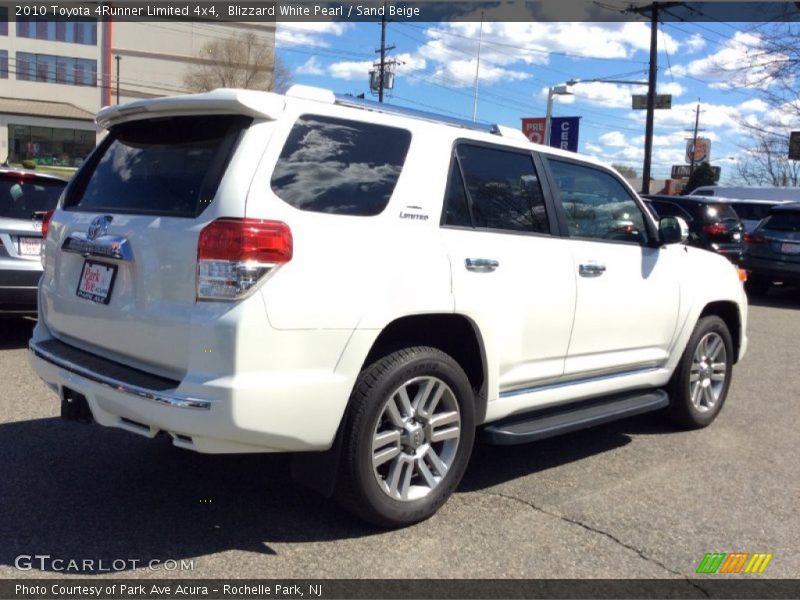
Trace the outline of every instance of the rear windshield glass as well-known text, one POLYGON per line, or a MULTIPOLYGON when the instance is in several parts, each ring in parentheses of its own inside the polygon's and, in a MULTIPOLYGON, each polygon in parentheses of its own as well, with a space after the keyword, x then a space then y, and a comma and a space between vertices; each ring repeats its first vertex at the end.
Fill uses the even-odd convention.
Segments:
POLYGON ((11 174, 0 174, 0 217, 26 219, 30 219, 42 213, 55 208, 59 197, 67 182, 26 176, 22 177, 11 174))
POLYGON ((344 215, 371 216, 379 214, 387 205, 396 185, 409 148, 411 133, 405 129, 319 116, 306 115, 299 118, 291 131, 275 167, 271 182, 272 189, 281 199, 298 209, 344 215))
POLYGON ((65 205, 93 211, 153 214, 184 217, 192 217, 201 213, 212 201, 226 166, 241 132, 251 120, 244 117, 226 115, 186 117, 134 121, 113 127, 108 138, 79 173, 75 188, 70 194, 65 205))
POLYGON ((732 205, 735 211, 741 219, 754 220, 761 220, 768 214, 772 206, 769 204, 747 204, 738 202, 732 205))
POLYGON ((739 221, 740 219, 734 210, 730 205, 717 203, 708 206, 705 211, 706 216, 708 221, 729 221, 727 220, 739 221))
POLYGON ((767 218, 761 226, 762 229, 767 229, 777 231, 783 231, 800 232, 800 213, 785 213, 775 214, 767 218))

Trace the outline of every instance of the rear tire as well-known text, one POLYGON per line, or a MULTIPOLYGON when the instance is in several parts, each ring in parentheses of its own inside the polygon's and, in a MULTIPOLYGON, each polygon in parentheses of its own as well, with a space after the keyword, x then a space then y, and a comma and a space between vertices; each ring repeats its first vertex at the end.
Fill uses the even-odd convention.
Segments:
POLYGON ((341 505, 360 518, 383 527, 402 527, 427 519, 441 507, 458 485, 465 471, 474 442, 475 426, 473 390, 464 371, 452 357, 433 347, 410 347, 391 353, 365 368, 359 376, 350 400, 344 426, 344 439, 336 496, 341 505))
POLYGON ((682 427, 691 429, 702 428, 711 424, 720 411, 726 399, 731 380, 734 351, 731 336, 726 323, 718 316, 706 316, 699 320, 682 356, 677 368, 670 381, 667 390, 670 398, 669 415, 672 421, 682 427))

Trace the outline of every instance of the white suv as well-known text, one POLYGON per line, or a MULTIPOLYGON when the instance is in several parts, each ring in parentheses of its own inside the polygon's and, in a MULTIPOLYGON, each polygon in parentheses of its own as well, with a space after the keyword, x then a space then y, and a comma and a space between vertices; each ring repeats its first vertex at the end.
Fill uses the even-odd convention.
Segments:
POLYGON ((234 90, 142 101, 102 110, 96 120, 110 132, 72 181, 47 227, 39 302, 40 318, 29 347, 32 367, 60 395, 63 417, 124 429, 150 438, 166 432, 177 446, 206 453, 293 452, 295 478, 339 500, 360 517, 385 526, 405 525, 430 517, 456 488, 468 462, 476 432, 498 444, 520 443, 663 407, 680 423, 693 428, 710 424, 724 403, 734 363, 746 353, 746 300, 737 271, 725 258, 681 244, 682 224, 674 217, 655 222, 632 189, 611 168, 574 154, 533 145, 517 132, 434 117, 298 86, 286 95, 234 90))

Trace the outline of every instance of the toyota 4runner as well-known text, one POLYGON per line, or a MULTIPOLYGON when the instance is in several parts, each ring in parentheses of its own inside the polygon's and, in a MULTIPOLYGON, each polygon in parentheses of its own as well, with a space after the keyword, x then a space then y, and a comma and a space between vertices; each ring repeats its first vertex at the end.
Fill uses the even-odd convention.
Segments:
POLYGON ((30 364, 61 398, 62 415, 152 437, 165 432, 176 446, 205 453, 292 452, 294 476, 372 523, 398 527, 430 517, 447 499, 464 474, 476 433, 499 445, 525 442, 660 408, 685 427, 704 427, 714 420, 726 399, 734 364, 746 353, 746 300, 737 270, 723 257, 684 245, 686 224, 672 216, 656 222, 619 174, 590 158, 529 143, 521 133, 496 126, 486 127, 295 86, 285 95, 236 90, 140 101, 103 109, 96 119, 109 133, 69 184, 54 214, 45 222, 39 320, 30 343, 30 364))

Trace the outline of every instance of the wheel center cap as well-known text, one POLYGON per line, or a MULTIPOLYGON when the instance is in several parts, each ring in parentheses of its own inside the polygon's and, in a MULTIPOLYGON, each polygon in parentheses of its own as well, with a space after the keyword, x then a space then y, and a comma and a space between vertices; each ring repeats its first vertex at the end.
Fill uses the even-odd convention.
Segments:
POLYGON ((412 450, 418 449, 425 441, 424 431, 421 425, 417 423, 412 422, 405 425, 405 441, 407 446, 412 450))

